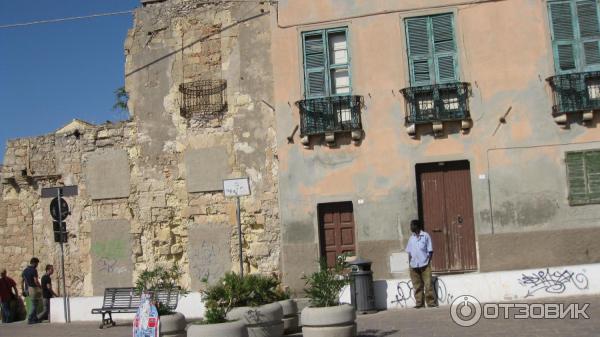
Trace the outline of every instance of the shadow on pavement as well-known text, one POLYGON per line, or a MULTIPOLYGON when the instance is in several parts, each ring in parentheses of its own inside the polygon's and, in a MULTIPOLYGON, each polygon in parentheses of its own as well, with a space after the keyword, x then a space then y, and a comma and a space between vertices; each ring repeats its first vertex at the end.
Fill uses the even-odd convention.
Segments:
POLYGON ((357 337, 384 337, 389 336, 394 334, 399 331, 397 330, 392 330, 384 331, 373 329, 368 329, 370 330, 365 330, 360 332, 357 337))

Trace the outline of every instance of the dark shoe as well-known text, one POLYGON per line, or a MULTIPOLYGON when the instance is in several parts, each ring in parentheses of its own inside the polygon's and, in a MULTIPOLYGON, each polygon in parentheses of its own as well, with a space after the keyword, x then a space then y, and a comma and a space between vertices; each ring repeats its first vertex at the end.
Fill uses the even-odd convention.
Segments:
POLYGON ((422 305, 416 305, 415 304, 414 309, 418 309, 423 308, 425 307, 422 305))
POLYGON ((436 308, 439 306, 436 304, 432 304, 434 305, 427 305, 428 308, 436 308))

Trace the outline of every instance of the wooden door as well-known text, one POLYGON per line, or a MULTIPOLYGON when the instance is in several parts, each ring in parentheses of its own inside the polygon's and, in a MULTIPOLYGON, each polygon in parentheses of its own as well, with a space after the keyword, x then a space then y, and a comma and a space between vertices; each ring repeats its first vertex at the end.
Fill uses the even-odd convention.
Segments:
POLYGON ((355 226, 353 214, 352 202, 340 202, 334 203, 321 204, 318 206, 319 222, 319 237, 321 257, 327 259, 327 265, 331 267, 335 265, 336 258, 344 253, 356 252, 355 239, 355 226))
POLYGON ((433 270, 439 272, 450 272, 472 270, 477 269, 475 237, 470 172, 468 161, 459 161, 417 165, 417 175, 419 202, 419 213, 424 225, 425 231, 429 233, 432 238, 434 253, 432 264, 433 270))

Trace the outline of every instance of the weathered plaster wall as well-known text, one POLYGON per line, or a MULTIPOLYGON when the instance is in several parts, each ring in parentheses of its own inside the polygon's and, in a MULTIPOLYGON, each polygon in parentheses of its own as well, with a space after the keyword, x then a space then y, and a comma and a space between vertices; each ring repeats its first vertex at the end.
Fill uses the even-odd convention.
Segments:
POLYGON ((185 271, 183 285, 197 291, 200 277, 209 276, 212 281, 225 271, 239 269, 235 207, 235 200, 225 198, 217 186, 223 186, 218 175, 202 175, 203 169, 212 167, 211 156, 186 167, 185 153, 209 148, 225 158, 229 170, 224 177, 249 177, 253 194, 242 199, 242 218, 244 238, 244 265, 247 272, 278 273, 280 250, 277 193, 277 153, 275 136, 270 51, 268 7, 246 3, 210 5, 189 1, 173 0, 147 5, 136 10, 134 26, 129 32, 125 43, 126 61, 126 89, 130 95, 129 107, 132 117, 128 122, 81 128, 78 133, 66 132, 8 142, 4 165, 2 202, 7 205, 7 227, 0 225, 3 235, 0 242, 11 275, 18 275, 31 256, 38 256, 43 264, 50 262, 58 265, 58 245, 53 242, 52 225, 48 210, 49 200, 40 198, 40 188, 49 186, 75 184, 79 186, 79 196, 67 198, 73 212, 66 222, 70 237, 66 249, 66 271, 68 292, 72 295, 100 295, 104 287, 131 285, 139 272, 163 263, 175 263, 185 271), (180 114, 181 98, 178 85, 200 79, 227 79, 226 96, 229 108, 218 119, 185 118, 180 114), (211 259, 222 262, 223 268, 204 273, 201 266, 211 259), (196 180, 211 184, 211 191, 187 190, 196 180), (217 237, 214 247, 206 244, 217 237))
POLYGON ((402 249, 407 239, 409 220, 417 216, 415 164, 420 163, 467 159, 470 163, 476 235, 489 235, 493 231, 518 234, 535 230, 597 227, 600 205, 568 207, 564 162, 564 150, 599 147, 600 136, 595 132, 599 117, 586 126, 574 120, 566 130, 556 125, 551 116, 552 97, 544 79, 554 74, 553 61, 545 2, 531 0, 482 2, 463 6, 463 1, 294 1, 279 1, 279 20, 273 20, 273 65, 275 72, 275 105, 278 115, 281 204, 294 207, 282 207, 283 269, 286 279, 294 279, 301 271, 314 268, 318 244, 317 203, 350 200, 354 204, 358 255, 375 260, 375 277, 390 277, 389 255, 402 249), (403 19, 407 17, 454 12, 459 56, 460 80, 471 83, 470 109, 474 124, 470 132, 462 135, 458 124, 447 124, 442 136, 434 137, 430 126, 418 127, 416 140, 409 137, 404 128, 405 103, 399 89, 409 86, 409 80, 403 19), (351 61, 353 94, 364 96, 366 106, 362 114, 364 138, 358 146, 340 141, 334 149, 318 144, 304 150, 297 135, 292 145, 286 139, 299 122, 297 108, 292 104, 303 97, 301 31, 341 26, 348 26, 351 61), (285 251, 289 249, 298 252, 314 252, 309 258, 299 261, 285 251), (510 109, 506 124, 499 125, 499 118, 510 109))

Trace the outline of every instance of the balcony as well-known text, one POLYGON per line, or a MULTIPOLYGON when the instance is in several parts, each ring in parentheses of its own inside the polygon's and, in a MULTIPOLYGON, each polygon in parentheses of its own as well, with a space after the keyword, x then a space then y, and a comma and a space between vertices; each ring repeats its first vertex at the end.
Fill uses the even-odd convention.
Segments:
POLYGON ((307 145, 309 136, 320 135, 325 135, 326 140, 329 144, 335 141, 334 133, 345 132, 351 132, 353 140, 358 141, 362 136, 361 110, 363 106, 363 96, 335 96, 319 98, 309 98, 295 102, 300 111, 300 134, 303 144, 307 145))
POLYGON ((181 94, 181 101, 180 112, 183 117, 187 119, 194 118, 200 120, 220 119, 227 109, 227 105, 225 92, 227 87, 226 80, 200 80, 182 84, 178 87, 181 94))
POLYGON ((470 120, 470 116, 468 98, 470 91, 470 86, 468 83, 456 82, 457 83, 429 85, 413 87, 409 87, 401 90, 407 102, 408 112, 406 119, 407 125, 425 124, 430 123, 438 125, 445 121, 465 121, 470 120))
POLYGON ((583 120, 586 121, 593 119, 593 111, 600 110, 600 72, 585 72, 583 73, 576 73, 556 75, 547 79, 553 91, 554 97, 554 104, 552 110, 552 114, 558 124, 566 123, 568 114, 579 113, 583 113, 583 120))

